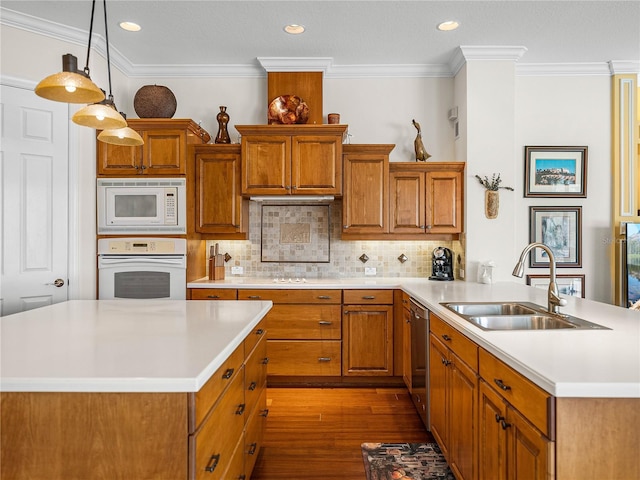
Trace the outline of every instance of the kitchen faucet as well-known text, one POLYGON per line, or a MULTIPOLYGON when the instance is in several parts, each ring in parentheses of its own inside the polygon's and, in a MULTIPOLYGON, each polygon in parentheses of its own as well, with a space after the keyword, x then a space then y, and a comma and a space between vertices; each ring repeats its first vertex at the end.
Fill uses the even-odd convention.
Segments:
POLYGON ((524 266, 524 261, 528 253, 533 249, 537 247, 542 249, 549 255, 550 281, 548 291, 548 304, 547 309, 549 313, 560 314, 560 306, 563 306, 567 304, 566 299, 560 297, 556 281, 556 264, 555 257, 551 249, 546 245, 540 242, 533 242, 526 246, 522 252, 518 261, 511 275, 521 278, 523 276, 524 266))

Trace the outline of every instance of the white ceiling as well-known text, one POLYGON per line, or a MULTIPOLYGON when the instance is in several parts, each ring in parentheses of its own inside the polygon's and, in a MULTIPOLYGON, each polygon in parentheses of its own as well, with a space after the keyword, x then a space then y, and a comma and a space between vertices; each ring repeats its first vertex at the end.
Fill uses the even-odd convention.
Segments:
MULTIPOLYGON (((631 62, 635 69, 640 63, 640 1, 514 1, 430 1, 301 0, 291 1, 265 0, 259 1, 109 0, 107 4, 111 55, 128 76, 152 72, 157 75, 196 72, 205 67, 227 71, 260 68, 259 57, 288 57, 325 58, 337 69, 357 71, 379 68, 450 73, 452 63, 459 46, 526 47, 518 64, 582 65, 587 70, 595 65, 601 70, 611 61, 631 62), (452 32, 440 32, 435 28, 439 22, 453 19, 461 23, 460 29, 452 32), (303 24, 307 30, 302 36, 292 36, 282 31, 286 23, 303 24), (116 25, 125 19, 143 25, 138 33, 125 32, 116 25)), ((1 24, 29 29, 86 44, 91 8, 91 0, 57 1, 1 0, 1 24)), ((97 1, 95 22, 96 44, 105 36, 102 0, 97 1)))

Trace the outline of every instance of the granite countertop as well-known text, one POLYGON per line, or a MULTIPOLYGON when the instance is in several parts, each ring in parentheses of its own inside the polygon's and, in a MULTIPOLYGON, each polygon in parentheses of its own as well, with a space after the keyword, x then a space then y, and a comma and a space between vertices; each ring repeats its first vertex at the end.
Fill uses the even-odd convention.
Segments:
POLYGON ((0 360, 0 391, 54 392, 197 392, 267 313, 273 304, 269 301, 224 302, 156 300, 73 300, 0 318, 1 345, 0 360))
POLYGON ((547 291, 513 282, 502 282, 491 285, 459 281, 446 282, 430 281, 425 278, 389 278, 309 279, 305 282, 283 282, 262 278, 231 277, 221 281, 210 281, 203 279, 188 284, 189 288, 332 288, 340 289, 389 288, 402 289, 445 321, 551 394, 560 397, 640 398, 640 312, 576 297, 566 296, 567 305, 561 308, 562 312, 608 327, 610 330, 485 331, 462 319, 439 303, 457 301, 517 301, 530 302, 547 307, 547 291))

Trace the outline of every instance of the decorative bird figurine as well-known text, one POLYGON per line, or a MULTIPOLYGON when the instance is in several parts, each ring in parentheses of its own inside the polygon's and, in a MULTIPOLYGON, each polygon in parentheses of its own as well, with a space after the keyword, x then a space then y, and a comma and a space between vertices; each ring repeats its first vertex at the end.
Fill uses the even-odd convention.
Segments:
POLYGON ((426 150, 422 141, 421 130, 420 124, 413 119, 412 122, 414 126, 417 130, 417 135, 414 141, 414 146, 416 158, 416 161, 425 161, 432 156, 426 151, 426 150))

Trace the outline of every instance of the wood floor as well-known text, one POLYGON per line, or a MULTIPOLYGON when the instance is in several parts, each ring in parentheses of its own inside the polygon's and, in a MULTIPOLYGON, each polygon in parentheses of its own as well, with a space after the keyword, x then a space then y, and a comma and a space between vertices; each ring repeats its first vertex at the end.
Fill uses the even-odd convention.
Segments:
POLYGON ((402 388, 295 388, 273 387, 267 391, 267 406, 269 411, 264 442, 251 478, 253 480, 328 480, 337 479, 362 480, 366 479, 360 447, 363 442, 418 442, 433 441, 416 412, 406 389, 402 388))

